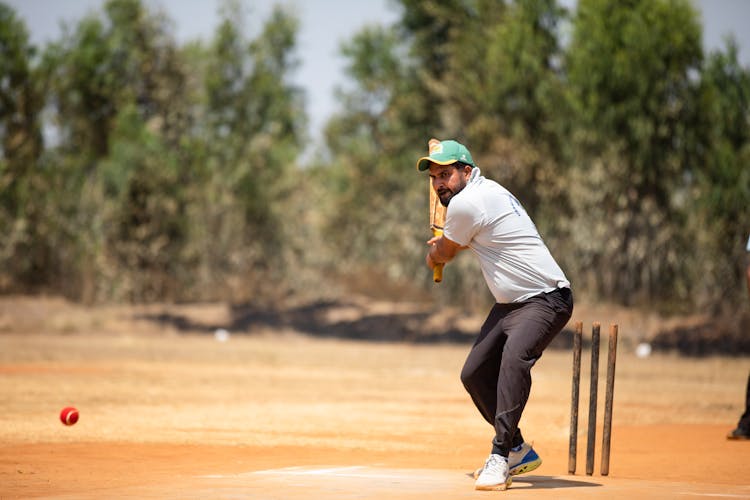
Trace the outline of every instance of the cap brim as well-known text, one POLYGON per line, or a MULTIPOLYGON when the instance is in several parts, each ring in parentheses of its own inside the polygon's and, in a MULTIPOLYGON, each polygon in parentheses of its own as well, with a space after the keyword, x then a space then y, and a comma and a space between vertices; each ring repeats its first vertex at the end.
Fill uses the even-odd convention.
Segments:
POLYGON ((442 161, 430 158, 428 155, 427 157, 423 157, 418 160, 416 165, 418 170, 421 171, 428 170, 431 163, 434 163, 440 165, 449 165, 454 163, 458 160, 453 159, 442 161))

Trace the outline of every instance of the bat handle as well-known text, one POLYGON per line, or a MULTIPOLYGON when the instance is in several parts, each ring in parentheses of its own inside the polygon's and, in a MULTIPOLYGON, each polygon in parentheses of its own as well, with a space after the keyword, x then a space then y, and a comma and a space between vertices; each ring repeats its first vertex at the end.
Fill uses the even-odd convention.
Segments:
MULTIPOLYGON (((435 283, 439 283, 442 281, 444 264, 442 263, 437 263, 433 268, 433 280, 435 283)), ((443 232, 441 229, 433 229, 433 236, 437 237, 442 236, 443 232)))
POLYGON ((436 264, 433 268, 433 280, 435 283, 439 283, 442 281, 443 275, 443 270, 444 264, 442 263, 438 263, 440 264, 436 264))

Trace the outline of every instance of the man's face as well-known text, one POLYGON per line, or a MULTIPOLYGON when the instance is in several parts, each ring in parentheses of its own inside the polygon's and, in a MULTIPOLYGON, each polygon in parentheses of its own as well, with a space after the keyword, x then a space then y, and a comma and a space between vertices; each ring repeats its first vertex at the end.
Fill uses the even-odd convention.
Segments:
POLYGON ((454 164, 448 165, 442 165, 431 163, 429 173, 432 184, 437 193, 442 205, 447 207, 452 197, 459 193, 466 185, 471 172, 471 167, 467 166, 456 167, 454 164))

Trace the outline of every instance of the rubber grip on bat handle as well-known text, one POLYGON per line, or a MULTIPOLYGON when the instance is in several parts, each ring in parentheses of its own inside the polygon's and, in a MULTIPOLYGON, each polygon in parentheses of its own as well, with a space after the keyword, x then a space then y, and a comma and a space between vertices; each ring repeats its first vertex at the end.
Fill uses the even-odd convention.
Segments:
MULTIPOLYGON (((434 265, 433 270, 433 280, 435 283, 439 283, 442 281, 444 264, 443 263, 439 263, 434 265)), ((438 237, 443 235, 443 231, 439 229, 433 229, 433 236, 438 237)))

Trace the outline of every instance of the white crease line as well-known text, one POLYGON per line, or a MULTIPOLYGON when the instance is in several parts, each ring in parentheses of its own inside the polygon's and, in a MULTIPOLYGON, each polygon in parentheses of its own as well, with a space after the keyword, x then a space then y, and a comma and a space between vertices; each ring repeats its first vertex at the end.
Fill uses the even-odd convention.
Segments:
POLYGON ((226 475, 214 474, 205 475, 197 476, 198 478, 215 479, 238 477, 244 476, 250 474, 282 474, 287 473, 292 474, 297 470, 304 469, 304 466, 293 466, 280 469, 276 469, 256 471, 250 472, 231 474, 226 475))
POLYGON ((341 467, 325 469, 315 469, 304 472, 301 474, 312 475, 341 475, 337 473, 341 471, 356 470, 363 468, 360 466, 351 466, 349 467, 341 467))
POLYGON ((274 469, 254 472, 254 474, 290 475, 317 475, 336 474, 337 472, 344 471, 361 469, 361 466, 340 467, 323 469, 308 469, 301 466, 290 467, 279 469, 274 469))
POLYGON ((375 479, 383 479, 406 480, 411 480, 416 479, 412 476, 398 475, 372 474, 338 474, 334 473, 329 476, 338 477, 356 478, 375 479))
POLYGON ((707 493, 685 492, 678 493, 682 495, 701 496, 712 497, 735 498, 748 498, 747 494, 733 494, 711 493, 707 493))
POLYGON ((256 471, 251 472, 251 474, 275 474, 292 473, 292 471, 296 471, 304 468, 304 466, 293 466, 277 469, 272 469, 256 471))
POLYGON ((353 478, 376 479, 407 480, 415 480, 414 476, 409 475, 389 474, 384 474, 364 472, 356 473, 347 471, 354 471, 364 468, 361 466, 353 466, 351 467, 343 467, 323 469, 299 470, 301 468, 290 468, 261 471, 254 472, 257 474, 286 475, 303 476, 301 475, 340 477, 353 478))

